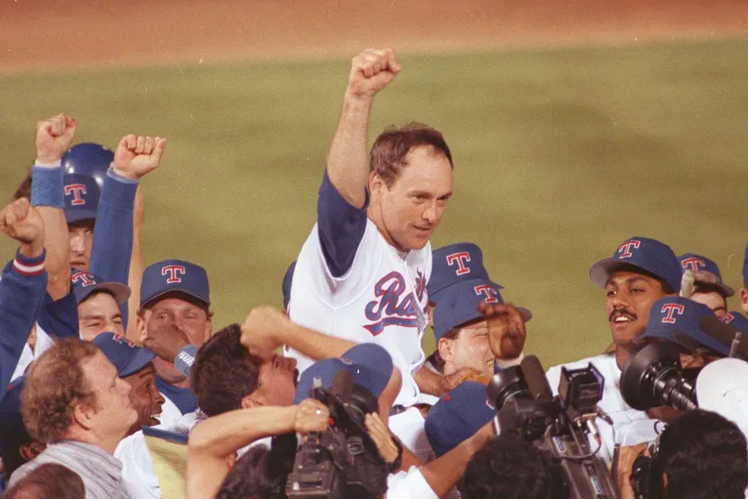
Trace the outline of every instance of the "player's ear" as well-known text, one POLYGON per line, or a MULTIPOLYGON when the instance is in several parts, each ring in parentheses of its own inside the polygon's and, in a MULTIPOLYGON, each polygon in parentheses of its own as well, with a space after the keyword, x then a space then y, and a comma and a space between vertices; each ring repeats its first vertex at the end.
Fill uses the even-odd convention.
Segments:
POLYGON ((145 313, 144 311, 143 314, 136 314, 136 332, 138 341, 141 345, 147 337, 145 323, 143 316, 145 313))
POLYGON ((444 338, 440 338, 437 344, 437 349, 441 358, 445 361, 451 360, 453 352, 453 345, 451 340, 444 338))
POLYGON ((257 394, 254 392, 246 396, 241 399, 240 405, 241 409, 248 409, 258 407, 260 407, 264 405, 257 394))
POLYGON ((745 314, 748 314, 748 290, 745 286, 740 289, 739 293, 739 297, 742 309, 745 314))
POLYGON ((387 187, 383 179, 375 172, 371 172, 369 178, 369 191, 372 195, 380 193, 383 187, 387 187))

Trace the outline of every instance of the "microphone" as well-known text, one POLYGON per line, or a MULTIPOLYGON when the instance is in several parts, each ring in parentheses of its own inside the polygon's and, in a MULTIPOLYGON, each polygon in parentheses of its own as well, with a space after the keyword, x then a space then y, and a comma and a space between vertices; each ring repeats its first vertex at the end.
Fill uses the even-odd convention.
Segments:
POLYGON ((532 354, 523 358, 521 362, 521 369, 530 392, 535 400, 542 402, 547 402, 553 400, 553 395, 544 372, 542 365, 537 357, 532 354))

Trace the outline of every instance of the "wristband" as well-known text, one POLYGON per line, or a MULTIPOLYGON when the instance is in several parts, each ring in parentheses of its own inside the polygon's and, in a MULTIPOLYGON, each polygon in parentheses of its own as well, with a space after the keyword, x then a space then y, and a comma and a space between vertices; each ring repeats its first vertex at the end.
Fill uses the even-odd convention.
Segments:
POLYGON ((64 171, 61 166, 51 168, 34 165, 32 173, 31 206, 48 206, 60 209, 64 209, 64 183, 63 179, 64 175, 64 171))

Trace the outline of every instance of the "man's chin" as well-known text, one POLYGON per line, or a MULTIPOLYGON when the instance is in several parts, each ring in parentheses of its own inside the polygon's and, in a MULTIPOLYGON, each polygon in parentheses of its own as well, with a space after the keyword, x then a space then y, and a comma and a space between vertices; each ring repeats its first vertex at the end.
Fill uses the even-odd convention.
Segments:
POLYGON ((623 347, 632 346, 634 341, 643 334, 645 328, 635 323, 627 323, 619 324, 611 323, 610 328, 611 334, 616 346, 623 347))

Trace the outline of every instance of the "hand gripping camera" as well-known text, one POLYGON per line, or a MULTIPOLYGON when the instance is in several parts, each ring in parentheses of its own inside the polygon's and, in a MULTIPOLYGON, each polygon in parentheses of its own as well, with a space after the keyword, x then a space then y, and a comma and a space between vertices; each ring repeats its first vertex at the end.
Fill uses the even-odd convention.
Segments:
POLYGON ((497 432, 517 431, 528 441, 534 442, 560 471, 557 475, 560 483, 555 485, 563 496, 572 499, 612 499, 618 497, 614 482, 604 462, 597 454, 602 444, 595 420, 600 417, 612 424, 609 418, 596 406, 603 394, 604 379, 592 363, 585 368, 573 370, 562 368, 562 372, 558 396, 553 396, 539 360, 534 356, 528 356, 517 366, 504 370, 493 377, 487 388, 488 401, 498 412, 494 422, 497 432))

